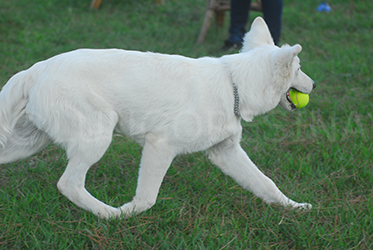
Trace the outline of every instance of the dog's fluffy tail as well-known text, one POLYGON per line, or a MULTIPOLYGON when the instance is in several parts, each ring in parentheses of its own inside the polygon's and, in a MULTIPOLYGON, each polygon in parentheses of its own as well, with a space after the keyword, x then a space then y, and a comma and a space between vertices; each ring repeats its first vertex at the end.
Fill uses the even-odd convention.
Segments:
POLYGON ((28 102, 28 92, 25 88, 26 83, 24 77, 25 79, 25 73, 26 72, 22 71, 10 78, 0 93, 0 149, 4 149, 7 145, 8 139, 12 134, 13 129, 19 118, 24 114, 26 106, 28 102))
POLYGON ((0 93, 0 164, 3 163, 9 162, 29 156, 48 145, 50 141, 49 136, 44 132, 40 130, 31 122, 26 113, 26 107, 28 103, 30 90, 34 85, 35 81, 29 71, 22 71, 10 78, 0 93))

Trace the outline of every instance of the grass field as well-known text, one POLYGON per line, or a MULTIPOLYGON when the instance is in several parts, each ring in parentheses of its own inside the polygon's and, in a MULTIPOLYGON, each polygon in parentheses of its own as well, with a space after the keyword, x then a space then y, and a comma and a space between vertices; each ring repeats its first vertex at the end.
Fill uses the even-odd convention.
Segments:
MULTIPOLYGON (((338 0, 328 1, 332 9, 330 13, 316 12, 318 1, 285 0, 284 5, 282 42, 291 44, 300 43, 304 49, 300 55, 303 70, 317 82, 308 108, 290 113, 278 108, 244 125, 242 146, 263 172, 271 178, 287 196, 297 201, 313 203, 313 209, 305 212, 290 211, 276 205, 267 205, 242 188, 211 165, 204 153, 180 156, 175 159, 162 185, 157 203, 153 208, 135 217, 120 221, 104 221, 74 205, 58 192, 56 184, 67 163, 65 154, 57 145, 52 145, 37 155, 21 161, 0 166, 0 249, 373 249, 373 243, 373 116, 373 13, 373 2, 369 0, 353 1, 338 0)), ((165 5, 157 6, 150 0, 129 1, 117 0, 104 0, 98 12, 88 9, 90 0, 73 1, 41 0, 16 0, 12 1, 0 1, 0 85, 4 84, 15 73, 56 54, 78 48, 116 48, 177 54, 193 57, 222 55, 220 48, 227 37, 228 15, 224 28, 217 29, 212 25, 203 45, 195 44, 205 11, 205 0, 167 0, 165 5)), ((129 139, 117 134, 106 155, 88 173, 86 187, 93 195, 111 205, 119 206, 131 199, 135 191, 141 148, 129 139)), ((252 11, 250 19, 260 14, 252 11)))

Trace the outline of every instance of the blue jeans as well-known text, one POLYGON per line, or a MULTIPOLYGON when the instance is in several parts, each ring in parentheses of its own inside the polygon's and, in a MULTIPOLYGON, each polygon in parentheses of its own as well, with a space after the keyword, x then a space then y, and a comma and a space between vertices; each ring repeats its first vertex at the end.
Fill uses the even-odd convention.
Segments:
MULTIPOLYGON (((251 0, 231 0, 230 25, 229 31, 230 35, 228 41, 237 44, 242 44, 244 36, 246 32, 245 27, 247 23, 249 15, 251 0)), ((271 34, 275 43, 278 44, 280 39, 281 31, 283 0, 262 0, 262 6, 264 18, 269 28, 271 34)))

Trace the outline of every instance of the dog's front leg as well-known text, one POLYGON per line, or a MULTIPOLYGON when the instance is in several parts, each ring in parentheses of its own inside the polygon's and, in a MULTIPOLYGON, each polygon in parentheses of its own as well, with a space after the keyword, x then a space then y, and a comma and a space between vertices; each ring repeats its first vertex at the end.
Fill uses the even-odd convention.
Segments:
POLYGON ((228 139, 212 148, 208 151, 211 162, 217 166, 226 174, 232 177, 238 184, 254 193, 257 196, 261 198, 268 203, 275 203, 280 204, 286 207, 299 208, 311 208, 312 206, 306 203, 298 203, 286 197, 277 187, 273 181, 262 173, 248 157, 239 144, 239 138, 238 136, 228 139))
POLYGON ((125 217, 140 213, 150 208, 155 204, 162 181, 175 155, 166 140, 153 134, 148 134, 145 139, 145 144, 143 149, 136 194, 132 201, 123 205, 120 209, 125 217))

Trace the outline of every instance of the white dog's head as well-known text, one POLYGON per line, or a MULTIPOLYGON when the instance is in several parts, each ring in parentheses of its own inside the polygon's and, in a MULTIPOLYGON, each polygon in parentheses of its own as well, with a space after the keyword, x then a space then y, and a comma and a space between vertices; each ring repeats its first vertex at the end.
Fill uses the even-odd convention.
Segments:
POLYGON ((271 60, 272 83, 277 89, 276 93, 280 94, 279 99, 279 103, 281 107, 288 111, 291 111, 295 109, 295 105, 291 102, 289 94, 289 89, 295 89, 301 92, 308 94, 315 88, 315 84, 313 80, 304 73, 302 71, 300 67, 300 60, 298 56, 302 49, 301 45, 288 46, 290 45, 284 45, 280 48, 275 45, 265 22, 261 17, 257 17, 254 21, 249 32, 245 35, 243 47, 240 53, 244 53, 259 47, 266 46, 264 50, 274 50, 271 54, 270 62, 271 60))

